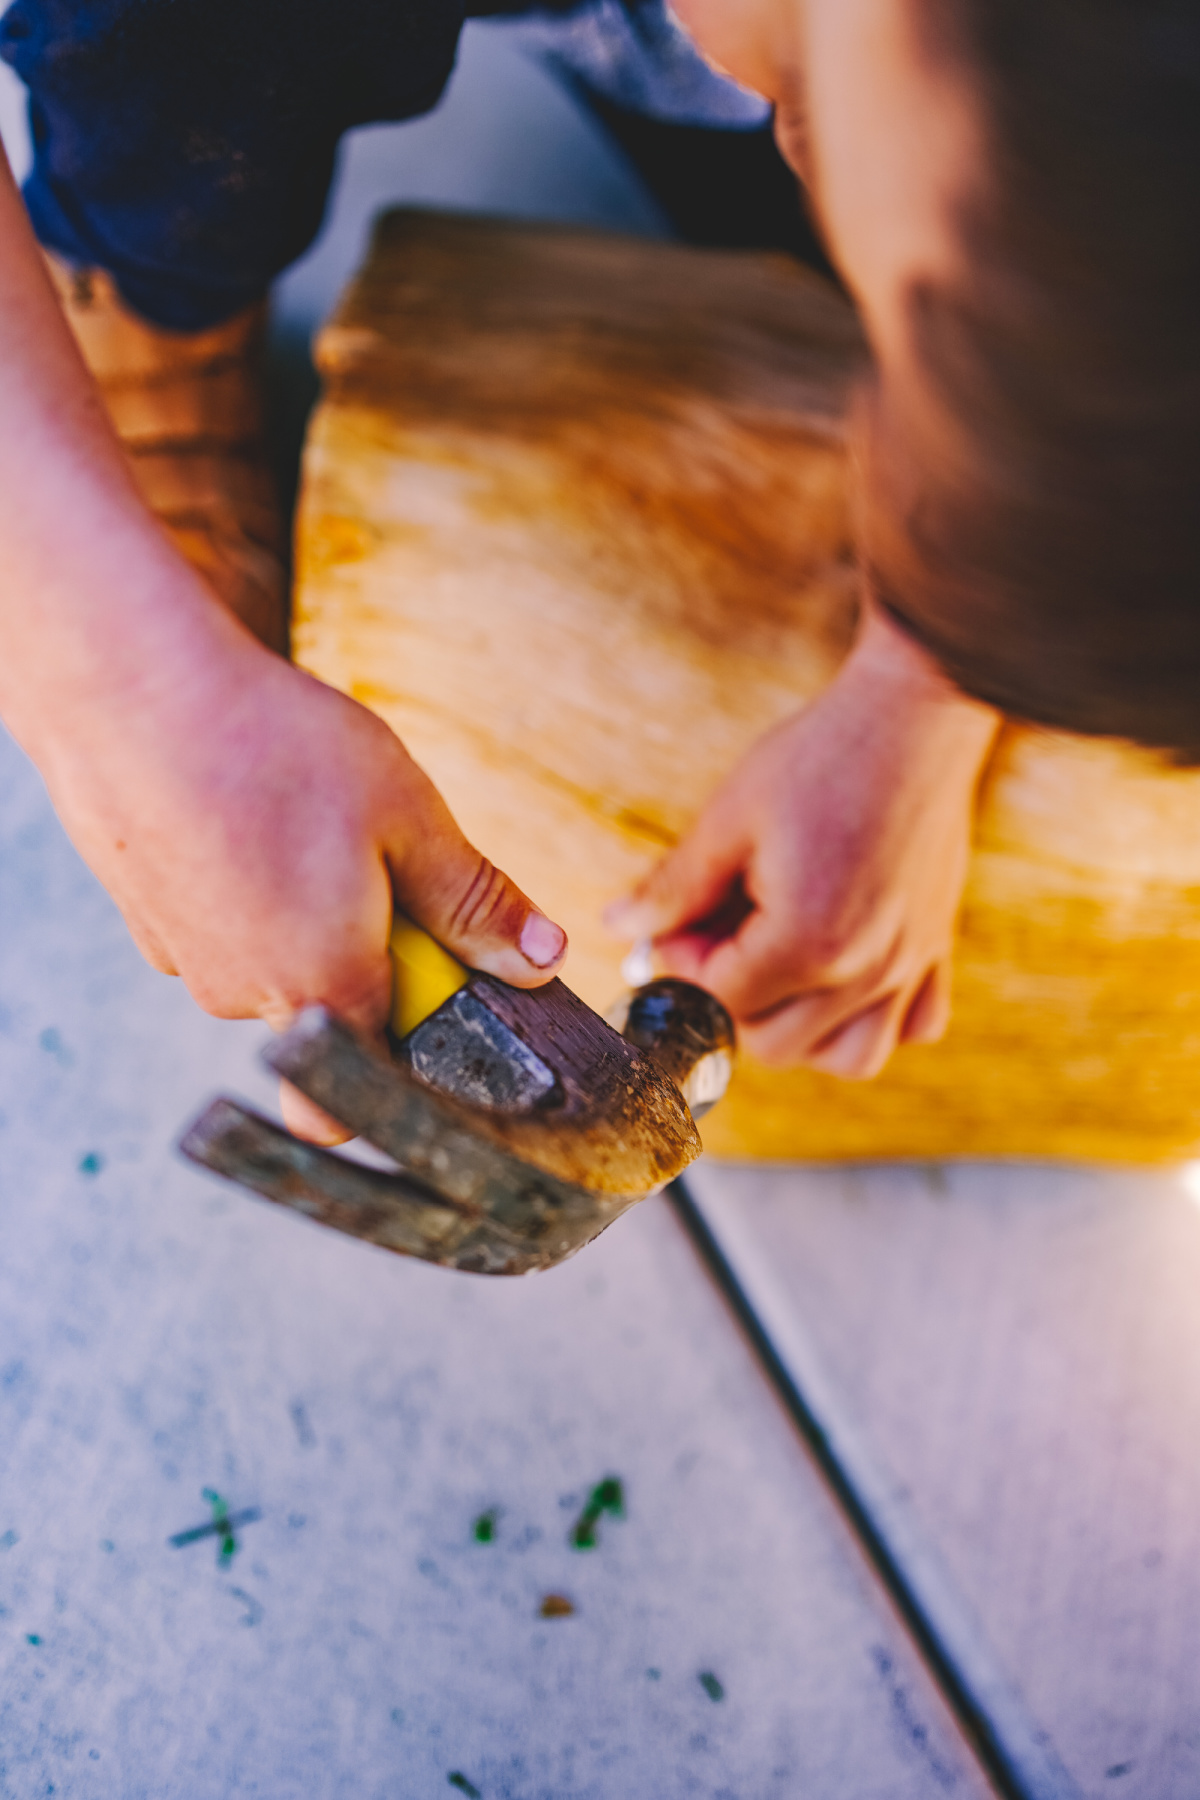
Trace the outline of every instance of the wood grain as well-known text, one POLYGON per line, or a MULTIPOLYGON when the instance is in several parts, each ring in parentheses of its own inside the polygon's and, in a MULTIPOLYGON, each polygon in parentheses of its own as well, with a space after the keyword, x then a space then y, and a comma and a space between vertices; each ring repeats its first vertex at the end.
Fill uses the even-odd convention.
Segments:
MULTIPOLYGON (((383 714, 434 778, 470 836, 569 929, 567 981, 601 1010, 619 991, 621 950, 600 928, 599 911, 677 840, 714 786, 763 730, 810 700, 830 678, 852 638, 856 608, 843 421, 864 353, 850 309, 826 285, 780 257, 704 251, 565 230, 400 212, 382 221, 370 258, 318 345, 326 395, 310 430, 299 519, 295 646, 301 663, 383 714)), ((703 1125, 706 1144, 720 1154, 802 1159, 1006 1154, 1156 1160, 1194 1150, 1200 1137, 1200 778, 1124 745, 1012 728, 1003 737, 983 791, 956 965, 956 1021, 943 1045, 902 1051, 882 1078, 866 1086, 742 1065, 728 1098, 703 1125)))

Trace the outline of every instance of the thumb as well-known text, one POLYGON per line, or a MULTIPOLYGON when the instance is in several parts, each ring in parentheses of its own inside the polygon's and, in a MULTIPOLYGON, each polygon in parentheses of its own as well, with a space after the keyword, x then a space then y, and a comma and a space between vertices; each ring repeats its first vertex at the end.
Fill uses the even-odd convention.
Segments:
POLYGON ((680 844, 656 865, 629 897, 616 901, 604 911, 604 923, 616 936, 633 939, 657 939, 679 933, 717 913, 744 868, 747 852, 740 833, 728 830, 728 822, 707 810, 680 844))
POLYGON ((566 953, 566 933, 538 909, 520 889, 469 842, 426 776, 421 805, 408 809, 403 824, 384 845, 396 906, 468 967, 487 972, 517 987, 535 987, 553 978, 566 953))

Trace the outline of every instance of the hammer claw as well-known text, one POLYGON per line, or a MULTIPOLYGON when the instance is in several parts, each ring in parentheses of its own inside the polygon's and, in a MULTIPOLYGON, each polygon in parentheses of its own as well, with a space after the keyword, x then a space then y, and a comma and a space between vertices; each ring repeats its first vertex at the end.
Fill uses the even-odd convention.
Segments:
POLYGON ((655 982, 634 997, 622 1038, 558 982, 527 995, 475 974, 403 1041, 391 1058, 320 1007, 309 1008, 264 1052, 267 1064, 345 1126, 392 1158, 393 1170, 373 1168, 302 1141, 233 1100, 217 1099, 186 1133, 179 1148, 192 1160, 279 1203, 354 1237, 441 1265, 490 1274, 527 1272, 555 1265, 589 1242, 619 1215, 679 1172, 701 1147, 681 1087, 713 1056, 729 1061, 733 1031, 720 1004, 681 983, 655 982))
POLYGON ((404 1171, 391 1172, 368 1167, 297 1139, 256 1112, 227 1099, 216 1099, 189 1129, 179 1146, 188 1158, 270 1199, 342 1232, 393 1251, 451 1267, 489 1273, 523 1273, 558 1262, 589 1239, 599 1227, 589 1220, 586 1231, 560 1229, 523 1236, 495 1218, 444 1198, 404 1171))

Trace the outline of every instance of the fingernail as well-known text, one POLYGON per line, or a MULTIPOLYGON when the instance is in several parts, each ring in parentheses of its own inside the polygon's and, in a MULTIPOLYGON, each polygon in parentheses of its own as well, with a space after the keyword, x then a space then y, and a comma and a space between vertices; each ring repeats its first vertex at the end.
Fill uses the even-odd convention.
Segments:
POLYGON ((566 934, 561 928, 539 912, 531 911, 528 915, 522 929, 519 942, 521 952, 535 968, 544 969, 555 963, 562 955, 566 946, 566 934))

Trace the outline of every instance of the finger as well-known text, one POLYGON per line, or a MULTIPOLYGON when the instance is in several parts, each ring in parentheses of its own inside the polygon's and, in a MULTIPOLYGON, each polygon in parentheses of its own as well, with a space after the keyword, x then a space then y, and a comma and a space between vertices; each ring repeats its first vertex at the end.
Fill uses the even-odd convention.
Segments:
POLYGON ((758 1060, 773 1066, 793 1066, 806 1060, 828 1042, 843 1028, 886 997, 880 993, 880 984, 873 979, 844 987, 838 987, 793 997, 764 1015, 739 1023, 739 1038, 758 1060))
POLYGON ((410 804, 401 825, 386 848, 397 906, 469 967, 488 972, 518 987, 535 987, 552 978, 566 953, 566 933, 531 902, 516 884, 469 843, 431 783, 416 770, 415 793, 418 815, 414 820, 410 804))
POLYGON ((720 998, 735 1019, 749 1021, 792 998, 805 985, 792 942, 776 945, 774 926, 764 913, 755 911, 746 915, 733 933, 716 942, 702 934, 674 933, 655 940, 654 950, 664 972, 701 983, 720 998))
POLYGON ((840 1028, 807 1056, 806 1061, 810 1067, 847 1079, 870 1080, 881 1072, 896 1046, 903 1010, 898 997, 893 995, 883 999, 840 1028))
POLYGON ((705 973, 705 966, 713 948, 711 941, 697 934, 677 933, 651 942, 655 966, 660 973, 711 987, 705 973))
MULTIPOLYGON (((369 954, 363 949, 352 967, 338 971, 319 988, 314 987, 303 1003, 310 1004, 310 999, 324 1005, 340 1019, 382 1049, 385 1042, 385 1032, 391 1013, 394 978, 394 968, 384 940, 384 948, 373 946, 369 954)), ((298 1007, 280 1004, 261 1008, 261 1015, 274 1031, 286 1031, 295 1018, 298 1007)))
MULTIPOLYGON (((687 927, 711 920, 717 937, 728 935, 718 916, 732 889, 738 888, 749 850, 744 834, 733 821, 723 818, 718 807, 705 812, 681 843, 654 867, 629 897, 615 902, 604 911, 604 923, 613 934, 626 939, 673 938, 687 927)), ((740 919, 748 908, 743 896, 743 904, 734 908, 740 919)))
POLYGON ((127 928, 136 947, 145 960, 152 968, 165 975, 177 977, 179 972, 161 940, 145 924, 128 914, 124 914, 127 928))
POLYGON ((280 1081, 280 1103, 284 1122, 288 1129, 300 1138, 318 1145, 331 1146, 346 1142, 355 1134, 310 1100, 287 1081, 280 1081))
POLYGON ((892 942, 856 945, 854 959, 844 956, 836 962, 806 945, 799 928, 765 908, 747 914, 734 934, 717 943, 701 946, 699 955, 678 937, 658 941, 654 947, 665 970, 700 982, 718 996, 738 1021, 754 1023, 760 1015, 807 993, 852 993, 860 1005, 880 992, 885 973, 892 963, 892 942))
POLYGON ((943 962, 936 965, 930 970, 909 1007, 900 1032, 900 1042, 933 1044, 944 1036, 949 1024, 951 1013, 949 964, 943 962))

